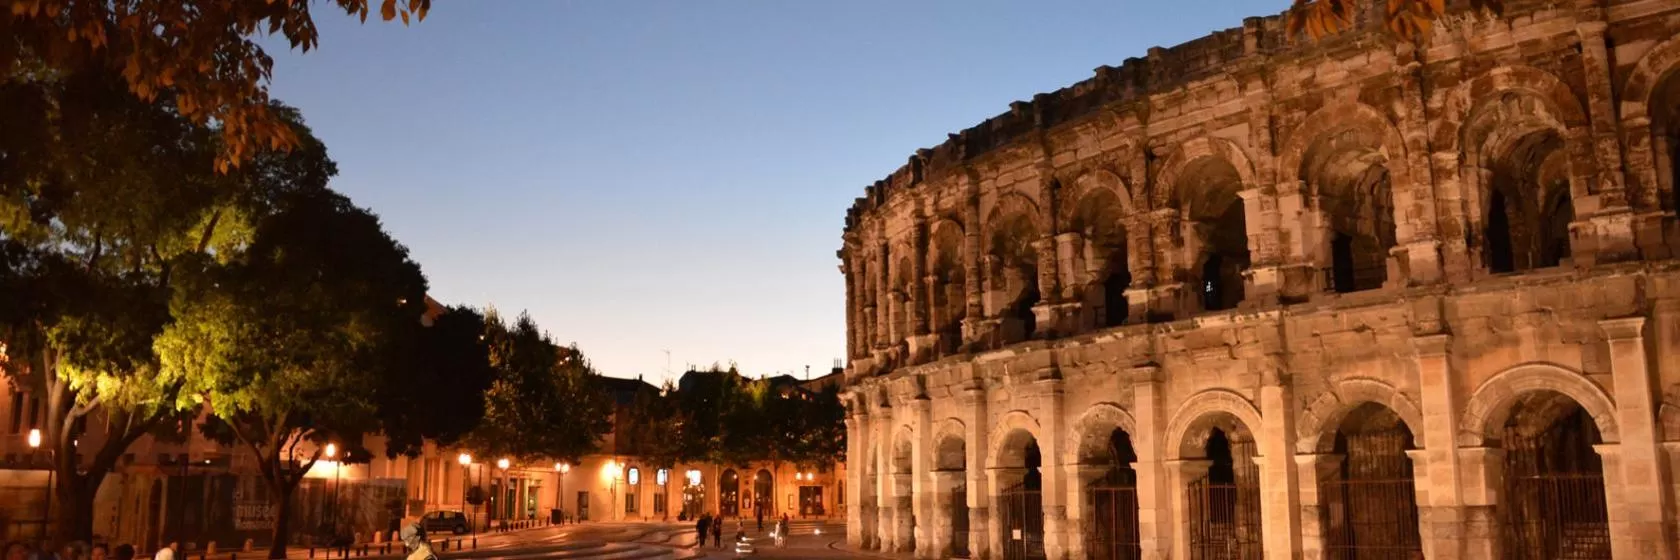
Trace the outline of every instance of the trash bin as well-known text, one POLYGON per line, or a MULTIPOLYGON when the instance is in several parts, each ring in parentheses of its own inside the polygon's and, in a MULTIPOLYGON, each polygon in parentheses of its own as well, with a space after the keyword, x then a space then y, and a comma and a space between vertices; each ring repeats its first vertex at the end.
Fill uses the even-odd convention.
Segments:
POLYGON ((560 524, 564 523, 564 514, 562 509, 555 508, 550 511, 550 524, 560 524))

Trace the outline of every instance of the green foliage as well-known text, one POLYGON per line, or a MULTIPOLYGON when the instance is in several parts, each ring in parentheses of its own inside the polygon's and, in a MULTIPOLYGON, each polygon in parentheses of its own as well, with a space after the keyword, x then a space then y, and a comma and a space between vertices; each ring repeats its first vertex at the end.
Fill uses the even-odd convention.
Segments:
POLYGON ((599 381, 599 375, 577 347, 560 347, 538 329, 529 316, 523 314, 511 324, 506 323, 493 311, 486 316, 484 336, 494 377, 484 395, 484 414, 476 429, 463 440, 463 445, 482 457, 505 457, 521 461, 548 460, 577 462, 582 456, 599 449, 601 438, 611 427, 613 404, 599 381))
POLYGON ((684 442, 687 438, 689 422, 685 413, 680 407, 675 386, 667 381, 659 391, 645 390, 637 393, 629 408, 620 417, 620 422, 614 429, 618 446, 617 452, 636 456, 656 467, 669 469, 684 460, 684 442))
POLYGON ((409 374, 393 380, 378 403, 386 437, 386 453, 391 457, 404 453, 412 456, 422 450, 426 439, 444 446, 454 445, 478 426, 484 414, 485 400, 474 397, 488 390, 495 374, 489 363, 489 348, 484 339, 486 324, 484 316, 474 309, 466 307, 447 307, 414 341, 414 346, 402 352, 403 368, 409 374))

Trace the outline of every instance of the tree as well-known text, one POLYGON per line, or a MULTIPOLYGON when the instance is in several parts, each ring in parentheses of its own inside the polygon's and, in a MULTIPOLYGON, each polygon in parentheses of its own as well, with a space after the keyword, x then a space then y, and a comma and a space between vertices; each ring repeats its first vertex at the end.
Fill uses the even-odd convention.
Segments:
POLYGON ((185 394, 205 404, 216 420, 208 434, 249 447, 278 507, 269 558, 284 558, 290 534, 290 507, 297 484, 322 456, 322 448, 328 441, 342 441, 353 451, 361 434, 379 431, 381 392, 403 373, 394 353, 411 346, 403 340, 419 335, 427 281, 405 250, 384 231, 376 217, 335 192, 323 189, 292 194, 280 203, 282 210, 258 223, 248 250, 222 264, 205 258, 179 271, 182 286, 170 303, 175 320, 155 342, 164 378, 185 384, 185 394))
POLYGON ((484 336, 494 377, 484 395, 484 415, 477 428, 463 440, 463 445, 484 457, 506 457, 526 462, 538 459, 577 462, 583 456, 600 448, 601 438, 611 427, 613 404, 599 381, 599 375, 576 346, 560 347, 540 331, 528 315, 522 314, 511 324, 507 324, 493 311, 486 316, 484 336))
MULTIPOLYGON (((1353 16, 1360 7, 1376 5, 1369 0, 1295 0, 1288 14, 1288 34, 1293 37, 1303 33, 1312 38, 1327 36, 1352 27, 1353 16)), ((1386 4, 1385 25, 1390 32, 1403 39, 1420 42, 1426 38, 1433 23, 1445 15, 1447 10, 1446 0, 1388 0, 1386 4)), ((1503 10, 1502 0, 1470 0, 1470 8, 1498 14, 1503 10)))
MULTIPOLYGON (((198 124, 218 122, 222 142, 216 168, 226 171, 262 151, 293 148, 299 140, 283 117, 272 110, 266 83, 271 76, 272 59, 254 40, 258 34, 283 36, 292 47, 307 51, 317 46, 317 32, 309 1, 209 0, 8 0, 0 9, 0 75, 8 81, 21 77, 37 78, 93 72, 119 72, 132 95, 145 102, 167 99, 181 115, 198 124)), ((423 20, 430 8, 431 0, 381 0, 380 17, 384 20, 423 20)), ((366 19, 375 0, 329 0, 346 13, 366 19)))
POLYGON ((238 173, 217 176, 208 165, 214 151, 214 131, 192 123, 163 105, 142 102, 129 94, 116 76, 87 73, 56 80, 0 83, 0 111, 17 124, 0 132, 0 262, 0 291, 9 295, 0 312, 0 345, 9 356, 4 374, 14 389, 25 389, 46 401, 43 434, 55 474, 57 537, 66 540, 92 538, 92 501, 97 488, 131 444, 175 410, 180 383, 159 377, 151 340, 169 323, 168 301, 175 287, 173 271, 181 261, 235 254, 249 232, 249 220, 267 212, 272 194, 324 184, 334 167, 292 109, 275 106, 304 148, 283 156, 263 155, 238 173))
POLYGON ((380 399, 381 424, 387 437, 386 452, 390 458, 402 454, 414 456, 422 450, 425 441, 430 440, 441 446, 453 446, 478 426, 484 415, 485 401, 481 397, 489 388, 495 374, 490 365, 488 347, 484 340, 486 326, 485 317, 476 310, 468 307, 447 307, 437 314, 414 342, 414 346, 401 353, 406 376, 391 379, 385 398, 380 399))
MULTIPOLYGON (((687 438, 687 420, 679 405, 675 386, 667 380, 659 391, 644 390, 637 392, 622 422, 614 428, 620 443, 619 452, 636 456, 657 469, 672 469, 683 460, 683 443, 687 438)), ((669 496, 670 477, 667 476, 665 494, 669 496)))

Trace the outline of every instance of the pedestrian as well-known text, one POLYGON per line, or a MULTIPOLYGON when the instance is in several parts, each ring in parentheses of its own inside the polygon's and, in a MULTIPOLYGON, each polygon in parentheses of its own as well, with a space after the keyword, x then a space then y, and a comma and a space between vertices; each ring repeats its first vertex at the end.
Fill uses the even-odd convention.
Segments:
POLYGON ((406 560, 438 560, 425 536, 424 529, 417 523, 408 523, 402 527, 399 533, 399 537, 404 547, 410 552, 406 560))
POLYGON ((114 560, 134 560, 136 553, 135 548, 129 544, 124 544, 117 546, 114 552, 114 560))
POLYGON ((6 544, 3 560, 27 560, 29 553, 28 546, 22 542, 18 541, 11 541, 6 544))
POLYGON ((721 549, 722 547, 721 541, 722 529, 722 518, 721 514, 718 518, 714 518, 710 524, 715 547, 721 549))
POLYGON ((702 515, 696 522, 697 537, 699 545, 703 546, 705 540, 706 540, 708 532, 709 513, 702 515))
POLYGON ((755 512, 757 531, 762 533, 764 529, 764 509, 761 507, 757 507, 755 512))
POLYGON ((93 544, 90 550, 89 556, 89 560, 109 560, 109 549, 107 545, 103 543, 93 544))

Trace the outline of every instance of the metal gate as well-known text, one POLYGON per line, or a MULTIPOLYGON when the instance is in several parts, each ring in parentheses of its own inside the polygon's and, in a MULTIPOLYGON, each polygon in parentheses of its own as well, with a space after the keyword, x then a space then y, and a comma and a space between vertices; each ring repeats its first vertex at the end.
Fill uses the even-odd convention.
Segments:
POLYGON ((1030 480, 1003 490, 999 497, 1002 510, 1004 560, 1038 560, 1045 559, 1043 515, 1041 487, 1030 480))
POLYGON ((1207 475, 1188 486, 1185 497, 1188 515, 1190 556, 1192 560, 1250 560, 1262 558, 1262 543, 1258 480, 1258 467, 1253 461, 1256 444, 1252 441, 1231 442, 1221 430, 1214 430, 1208 441, 1208 453, 1214 464, 1207 475))
POLYGON ((969 508, 967 502, 966 483, 959 483, 952 489, 950 506, 952 531, 951 546, 951 553, 952 557, 966 558, 970 555, 969 528, 969 508))
POLYGON ((1579 410, 1573 418, 1558 422, 1553 428, 1531 436, 1521 436, 1508 429, 1505 439, 1505 494, 1501 497, 1502 557, 1517 560, 1609 560, 1611 554, 1602 466, 1590 446, 1599 439, 1578 424, 1593 421, 1579 410))
POLYGON ((1404 452, 1410 445, 1410 434, 1403 428, 1339 436, 1346 455, 1335 478, 1320 481, 1320 494, 1323 507, 1327 559, 1385 559, 1410 560, 1422 552, 1412 461, 1404 452))
POLYGON ((1086 490, 1086 498, 1089 509, 1088 523, 1085 538, 1085 552, 1091 560, 1135 560, 1141 557, 1141 549, 1138 524, 1138 503, 1135 472, 1130 469, 1113 469, 1102 478, 1091 483, 1086 490))

